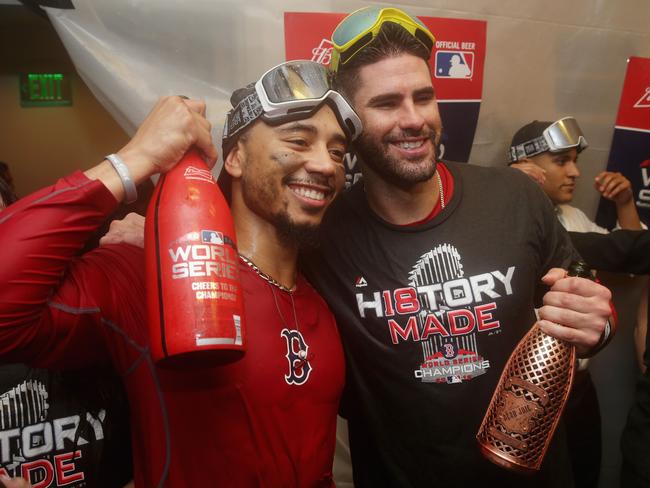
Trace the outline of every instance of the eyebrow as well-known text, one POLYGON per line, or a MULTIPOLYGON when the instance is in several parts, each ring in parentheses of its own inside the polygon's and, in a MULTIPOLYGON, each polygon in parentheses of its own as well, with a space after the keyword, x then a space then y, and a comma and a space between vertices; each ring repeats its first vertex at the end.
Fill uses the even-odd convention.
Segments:
MULTIPOLYGON (((369 105, 373 105, 381 103, 390 101, 399 100, 403 98, 402 94, 398 92, 391 92, 378 95, 369 99, 367 103, 369 105)), ((430 95, 435 98, 435 90, 433 86, 428 86, 415 90, 413 93, 413 97, 418 97, 424 95, 430 95)))
POLYGON ((287 125, 283 126, 276 129, 280 132, 287 133, 298 131, 303 131, 308 132, 312 134, 317 134, 318 130, 314 125, 303 122, 297 121, 287 125))

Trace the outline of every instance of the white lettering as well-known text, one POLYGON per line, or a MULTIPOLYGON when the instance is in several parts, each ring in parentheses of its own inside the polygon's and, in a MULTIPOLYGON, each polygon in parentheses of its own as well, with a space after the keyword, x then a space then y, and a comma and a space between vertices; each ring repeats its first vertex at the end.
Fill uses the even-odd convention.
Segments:
POLYGON ((492 299, 500 297, 498 293, 494 291, 494 280, 491 274, 487 273, 486 273, 470 277, 470 281, 475 301, 480 302, 482 299, 482 295, 483 293, 492 299))
POLYGON ((373 296, 375 300, 368 301, 364 301, 364 297, 362 293, 357 293, 356 295, 360 316, 365 319, 365 309, 374 309, 377 317, 383 317, 382 305, 379 292, 374 292, 373 296))
POLYGON ((20 429, 17 428, 1 431, 0 432, 0 451, 2 460, 2 464, 9 463, 11 459, 10 454, 10 443, 11 439, 20 436, 20 429))
POLYGON ((650 189, 642 189, 639 193, 639 197, 637 201, 637 206, 647 208, 645 207, 650 207, 650 189))
POLYGON ((183 261, 187 261, 189 259, 190 251, 190 246, 188 246, 184 248, 178 247, 174 253, 173 249, 169 249, 169 252, 171 257, 174 262, 178 262, 180 257, 183 261))
POLYGON ((472 294, 468 280, 463 278, 446 282, 443 286, 443 292, 445 296, 445 301, 447 305, 451 307, 467 305, 472 303, 472 294), (461 291, 461 294, 456 292, 461 291))
POLYGON ((103 422, 106 416, 106 411, 103 409, 98 412, 97 418, 93 417, 88 411, 86 414, 86 418, 89 423, 93 429, 95 434, 95 439, 100 440, 104 438, 103 429, 103 422))
POLYGON ((499 271, 491 272, 495 277, 504 284, 506 291, 506 295, 512 295, 513 291, 512 290, 511 281, 514 274, 515 268, 514 266, 509 267, 505 276, 499 271))
POLYGON ((52 451, 54 446, 53 442, 52 429, 50 423, 38 423, 24 428, 22 434, 22 453, 28 458, 33 457, 52 451))
POLYGON ((64 417, 53 420, 54 436, 56 440, 56 447, 58 451, 64 448, 64 439, 68 439, 69 441, 74 443, 75 438, 75 434, 79 424, 80 418, 78 415, 64 417))
POLYGON ((641 169, 641 170, 643 185, 644 187, 650 186, 650 172, 647 166, 641 169))

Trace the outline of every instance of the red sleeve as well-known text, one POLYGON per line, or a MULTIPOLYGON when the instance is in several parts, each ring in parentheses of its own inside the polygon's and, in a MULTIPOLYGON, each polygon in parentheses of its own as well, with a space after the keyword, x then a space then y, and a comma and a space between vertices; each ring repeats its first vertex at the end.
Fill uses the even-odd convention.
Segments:
POLYGON ((0 247, 3 251, 0 273, 0 357, 3 362, 17 361, 50 367, 76 367, 90 363, 105 362, 109 357, 98 326, 100 315, 96 312, 105 297, 98 296, 98 291, 108 286, 106 280, 102 283, 97 279, 100 270, 95 269, 92 256, 80 260, 75 257, 89 237, 117 207, 117 201, 101 182, 89 180, 79 171, 53 185, 22 199, 0 213, 0 247))

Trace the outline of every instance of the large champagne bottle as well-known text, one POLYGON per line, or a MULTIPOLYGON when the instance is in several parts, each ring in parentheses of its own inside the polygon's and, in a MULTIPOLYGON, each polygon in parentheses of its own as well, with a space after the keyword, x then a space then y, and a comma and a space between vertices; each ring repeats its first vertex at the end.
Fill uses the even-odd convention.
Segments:
MULTIPOLYGON (((539 469, 559 421, 572 386, 575 369, 576 355, 574 346, 546 334, 535 324, 519 343, 511 355, 503 371, 477 435, 477 440, 483 455, 491 461, 503 467, 522 472, 535 472, 539 469)), ((590 271, 584 262, 574 262, 569 268, 567 275, 592 278, 590 271)))
POLYGON ((145 229, 145 244, 147 279, 148 318, 151 352, 155 361, 168 366, 195 364, 203 365, 227 362, 237 359, 244 353, 246 345, 243 311, 243 295, 239 279, 239 263, 232 217, 227 203, 207 166, 195 149, 189 151, 173 169, 160 177, 148 208, 145 229))

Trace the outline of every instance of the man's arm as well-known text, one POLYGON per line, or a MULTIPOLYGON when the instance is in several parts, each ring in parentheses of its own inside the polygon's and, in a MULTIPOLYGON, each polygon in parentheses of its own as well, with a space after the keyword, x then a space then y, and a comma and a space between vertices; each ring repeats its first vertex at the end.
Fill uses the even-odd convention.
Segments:
MULTIPOLYGON (((211 141, 210 124, 205 117, 205 105, 203 101, 183 99, 179 97, 165 97, 159 101, 139 128, 130 142, 116 154, 124 161, 136 186, 156 173, 163 173, 171 169, 192 146, 198 147, 208 159, 209 167, 213 166, 217 158, 217 152, 211 141)), ((121 179, 109 161, 105 160, 84 173, 90 180, 100 180, 119 202, 126 196, 121 179)))
MULTIPOLYGON (((0 214, 0 243, 5 252, 3 265, 0 269, 0 359, 36 363, 45 365, 83 364, 84 357, 92 360, 93 353, 101 358, 102 344, 95 327, 88 325, 97 321, 97 293, 110 298, 108 291, 121 277, 111 275, 111 269, 102 269, 101 262, 111 261, 111 250, 102 250, 103 256, 89 255, 92 259, 83 259, 73 266, 75 257, 86 240, 114 209, 125 193, 120 177, 109 163, 105 161, 83 174, 77 173, 62 179, 54 185, 17 202, 0 214)), ((154 173, 170 169, 191 146, 199 146, 213 162, 216 152, 210 142, 210 125, 202 116, 204 108, 201 102, 169 97, 159 102, 130 142, 119 152, 134 181, 142 181, 154 173)))
POLYGON ((574 245, 580 254, 592 268, 604 271, 638 274, 650 274, 650 231, 645 230, 641 231, 616 230, 609 234, 589 233, 580 233, 570 232, 569 234, 574 245))
POLYGON ((643 228, 635 205, 630 181, 620 173, 603 171, 595 177, 595 187, 601 194, 605 198, 614 202, 616 206, 618 224, 621 229, 632 230, 639 230, 643 228))

